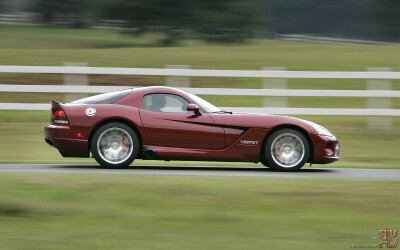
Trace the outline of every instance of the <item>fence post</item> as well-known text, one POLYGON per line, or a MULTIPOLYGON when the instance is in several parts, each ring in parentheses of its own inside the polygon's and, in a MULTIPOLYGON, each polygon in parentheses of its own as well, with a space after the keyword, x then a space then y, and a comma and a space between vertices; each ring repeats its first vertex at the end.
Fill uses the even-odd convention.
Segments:
MULTIPOLYGON (((176 88, 182 87, 189 88, 190 86, 190 77, 182 76, 167 76, 166 78, 166 82, 167 86, 172 87, 178 87, 176 88)), ((188 65, 166 65, 166 68, 169 69, 190 69, 190 66, 188 65)))
MULTIPOLYGON (((391 117, 368 117, 368 129, 391 129, 392 121, 391 117)), ((372 109, 391 109, 392 105, 392 101, 391 98, 375 97, 371 97, 367 99, 367 108, 372 109)), ((368 79, 367 84, 367 90, 391 90, 392 87, 391 80, 381 79, 368 79)), ((391 68, 368 68, 368 71, 377 72, 387 72, 391 71, 391 68)))
MULTIPOLYGON (((263 88, 266 89, 287 89, 287 83, 286 79, 282 78, 264 78, 263 81, 263 88)), ((287 97, 264 97, 264 107, 278 107, 285 108, 288 106, 287 103, 287 97)), ((286 71, 286 67, 263 67, 263 70, 270 71, 286 71)))
MULTIPOLYGON (((64 74, 63 81, 64 81, 64 85, 88 85, 88 76, 85 74, 64 74)), ((87 97, 87 94, 79 93, 65 93, 64 96, 64 102, 66 103, 71 102, 75 100, 87 97)), ((88 65, 87 63, 77 62, 66 62, 65 61, 64 66, 75 67, 87 67, 88 65)))

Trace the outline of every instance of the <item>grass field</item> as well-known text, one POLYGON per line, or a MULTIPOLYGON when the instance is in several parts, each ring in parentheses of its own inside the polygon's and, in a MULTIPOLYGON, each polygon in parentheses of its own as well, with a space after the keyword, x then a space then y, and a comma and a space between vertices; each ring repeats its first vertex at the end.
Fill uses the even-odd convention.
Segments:
POLYGON ((0 245, 2 249, 90 249, 348 249, 350 244, 377 244, 377 231, 385 227, 393 229, 399 225, 400 188, 397 182, 324 180, 308 179, 302 180, 274 179, 157 177, 86 175, 20 175, 2 174, 0 178, 0 208, 1 232, 0 245))
POLYGON ((152 46, 151 41, 157 39, 152 36, 138 39, 122 34, 118 31, 87 29, 65 29, 37 26, 16 26, 0 25, 0 33, 2 37, 0 44, 0 64, 18 65, 61 65, 66 61, 81 62, 87 62, 90 66, 119 67, 163 67, 167 64, 183 64, 190 65, 194 68, 213 69, 252 69, 257 70, 263 67, 286 67, 290 70, 336 70, 349 71, 358 70, 363 71, 368 67, 390 67, 395 71, 399 71, 398 58, 399 46, 335 45, 287 42, 268 40, 254 40, 244 45, 231 45, 207 44, 195 41, 184 41, 180 47, 160 47, 152 46))
MULTIPOLYGON (((210 44, 189 40, 183 41, 179 47, 157 47, 158 33, 140 38, 135 38, 117 31, 106 30, 59 28, 48 26, 18 26, 0 25, 0 64, 9 65, 61 65, 65 62, 86 62, 91 66, 116 67, 164 67, 168 64, 185 64, 197 69, 247 69, 258 70, 264 67, 285 67, 289 70, 330 71, 364 71, 369 67, 388 67, 395 71, 400 71, 398 57, 400 45, 381 46, 361 45, 338 45, 286 42, 270 40, 251 40, 247 44, 233 45, 210 44)), ((393 129, 388 131, 366 129, 366 117, 309 117, 302 117, 316 122, 332 130, 340 139, 342 148, 341 153, 342 161, 334 166, 377 167, 375 168, 399 168, 400 122, 398 118, 393 119, 393 129)), ((55 150, 44 144, 41 127, 48 122, 49 112, 0 111, 0 136, 5 139, 0 141, 0 162, 92 162, 94 161, 62 159, 55 150)), ((350 108, 366 108, 366 98, 307 98, 289 97, 288 102, 289 107, 350 108)), ((361 80, 298 79, 288 79, 288 87, 292 89, 366 89, 366 81, 361 80)), ((262 79, 232 78, 203 78, 195 77, 190 79, 192 87, 258 88, 262 88, 262 79)), ((135 86, 164 85, 166 79, 162 77, 106 76, 90 76, 90 84, 99 85, 109 84, 135 86)), ((0 74, 0 83, 25 84, 62 84, 63 75, 0 74)), ((52 99, 63 100, 65 96, 58 94, 17 93, 19 94, 0 93, 0 102, 24 102, 47 103, 52 99)), ((202 96, 218 106, 238 106, 259 107, 263 105, 263 97, 202 96)), ((400 98, 392 98, 392 108, 400 108, 400 98)), ((400 89, 400 81, 392 81, 392 89, 400 89)))

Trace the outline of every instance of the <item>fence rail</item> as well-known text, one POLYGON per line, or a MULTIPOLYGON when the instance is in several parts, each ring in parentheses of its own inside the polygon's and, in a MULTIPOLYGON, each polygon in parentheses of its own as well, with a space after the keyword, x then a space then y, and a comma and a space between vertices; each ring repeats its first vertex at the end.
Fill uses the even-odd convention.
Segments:
POLYGON ((355 44, 374 45, 395 45, 396 43, 377 41, 368 40, 350 39, 340 38, 320 37, 303 35, 289 34, 278 34, 274 37, 278 40, 292 41, 301 42, 311 42, 318 43, 339 44, 355 44))
POLYGON ((192 69, 179 69, 139 68, 116 68, 94 67, 59 66, 4 66, 0 66, 0 73, 31 73, 54 74, 77 74, 94 75, 98 74, 105 75, 135 75, 158 76, 180 76, 203 77, 233 77, 256 78, 297 78, 320 79, 400 79, 400 72, 347 72, 325 71, 278 71, 256 70, 214 70, 192 69))
MULTIPOLYGON (((201 95, 215 95, 248 96, 258 96, 271 97, 275 96, 298 97, 382 97, 393 98, 400 97, 400 91, 386 90, 319 90, 297 89, 242 89, 220 88, 179 88, 191 93, 201 95)), ((26 85, 2 84, 0 87, 0 92, 26 92, 37 93, 104 93, 129 88, 133 88, 128 86, 103 86, 55 85, 26 85)))

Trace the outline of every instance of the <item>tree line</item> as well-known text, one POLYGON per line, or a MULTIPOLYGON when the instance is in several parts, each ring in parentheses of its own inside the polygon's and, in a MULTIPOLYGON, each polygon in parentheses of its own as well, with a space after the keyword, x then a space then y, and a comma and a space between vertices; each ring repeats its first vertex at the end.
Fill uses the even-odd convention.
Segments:
POLYGON ((125 28, 134 35, 139 35, 154 31, 165 33, 164 45, 170 45, 184 38, 195 38, 215 42, 240 42, 256 36, 266 36, 276 34, 305 34, 325 36, 391 41, 396 42, 400 40, 400 31, 397 27, 400 22, 400 1, 396 0, 256 0, 146 0, 67 0, 60 1, 47 0, 35 0, 33 11, 41 13, 44 22, 54 23, 61 18, 68 18, 70 24, 82 27, 95 24, 104 19, 113 20, 123 20, 125 28))

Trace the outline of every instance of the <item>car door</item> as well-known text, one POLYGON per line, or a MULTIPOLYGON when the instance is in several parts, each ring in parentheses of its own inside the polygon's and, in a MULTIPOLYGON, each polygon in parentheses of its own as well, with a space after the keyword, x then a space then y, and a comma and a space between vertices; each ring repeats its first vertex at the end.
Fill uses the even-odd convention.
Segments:
POLYGON ((220 149, 224 148, 224 129, 216 126, 214 122, 210 116, 206 114, 196 115, 192 112, 185 109, 189 103, 186 99, 178 95, 162 93, 147 94, 143 98, 143 109, 140 110, 140 116, 151 145, 158 146, 203 149, 220 149))

